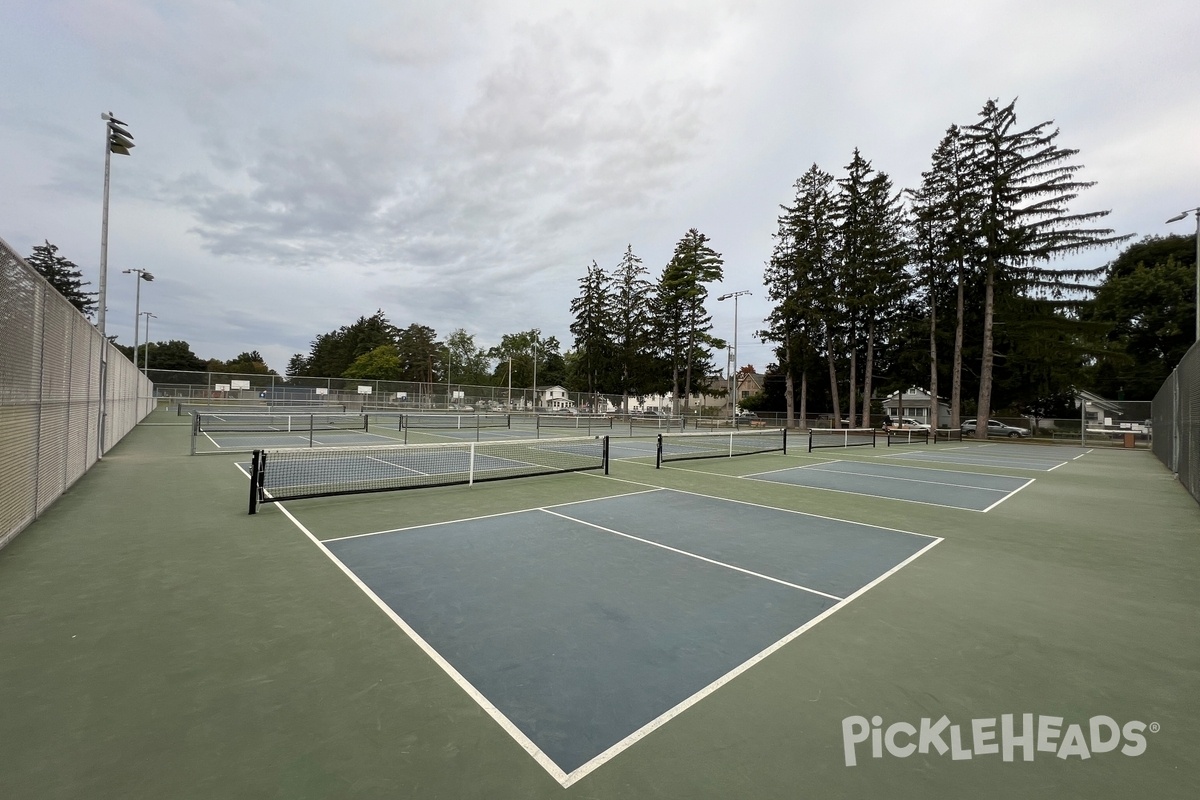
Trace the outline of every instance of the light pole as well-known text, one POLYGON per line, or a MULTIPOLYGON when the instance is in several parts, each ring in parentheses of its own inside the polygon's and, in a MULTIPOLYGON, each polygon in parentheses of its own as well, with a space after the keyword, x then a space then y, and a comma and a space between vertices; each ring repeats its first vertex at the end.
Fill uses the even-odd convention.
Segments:
POLYGON ((133 357, 134 366, 137 367, 138 337, 138 325, 140 314, 140 284, 143 280, 149 282, 154 280, 154 276, 146 270, 138 269, 124 269, 122 274, 137 274, 138 278, 137 287, 135 295, 135 315, 133 357))
POLYGON ((533 364, 533 412, 536 417, 537 411, 537 402, 538 398, 537 381, 537 356, 538 340, 535 332, 532 344, 533 364))
POLYGON ((110 112, 101 114, 101 118, 106 122, 104 174, 100 267, 98 299, 99 304, 97 326, 100 333, 105 335, 106 309, 107 246, 108 230, 110 174, 111 153, 130 155, 130 149, 134 147, 133 137, 125 127, 125 123, 117 119, 110 112))
POLYGON ((1197 273, 1196 284, 1196 315, 1195 340, 1200 342, 1200 207, 1186 210, 1167 220, 1167 224, 1182 220, 1187 217, 1189 213, 1195 213, 1197 225, 1196 237, 1197 255, 1197 260, 1196 269, 1197 273))
MULTIPOLYGON (((156 318, 158 317, 150 312, 141 312, 140 316, 146 316, 145 325, 145 342, 143 351, 144 353, 143 372, 148 374, 148 356, 149 334, 149 320, 152 318, 156 318)), ((136 364, 136 352, 135 354, 135 366, 136 364)))
POLYGON ((449 345, 446 346, 447 352, 447 407, 450 408, 451 404, 451 380, 452 358, 452 353, 449 345))
POLYGON ((97 328, 102 337, 99 365, 99 390, 97 440, 97 459, 103 458, 104 453, 107 383, 107 350, 108 342, 105 333, 106 314, 107 244, 111 153, 130 155, 130 148, 134 147, 133 136, 125 129, 124 124, 109 112, 101 114, 101 118, 106 122, 101 244, 97 328))
POLYGON ((733 361, 733 369, 730 373, 730 391, 732 407, 731 412, 731 422, 736 422, 737 400, 736 396, 737 388, 736 375, 738 368, 737 354, 738 318, 738 297, 752 294, 749 290, 741 290, 718 296, 717 300, 722 301, 732 298, 734 302, 735 313, 734 318, 733 361))

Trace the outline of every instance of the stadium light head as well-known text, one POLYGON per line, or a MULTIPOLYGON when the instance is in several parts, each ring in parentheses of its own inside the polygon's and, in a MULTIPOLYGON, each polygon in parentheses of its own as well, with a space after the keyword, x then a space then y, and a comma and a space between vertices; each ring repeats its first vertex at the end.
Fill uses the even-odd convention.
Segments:
POLYGON ((106 121, 109 133, 109 146, 110 152, 125 155, 130 155, 130 149, 135 146, 132 135, 125 127, 126 123, 117 119, 110 113, 102 113, 101 117, 106 121))
POLYGON ((1182 212, 1165 221, 1168 223, 1172 223, 1184 219, 1188 216, 1188 212, 1182 212))

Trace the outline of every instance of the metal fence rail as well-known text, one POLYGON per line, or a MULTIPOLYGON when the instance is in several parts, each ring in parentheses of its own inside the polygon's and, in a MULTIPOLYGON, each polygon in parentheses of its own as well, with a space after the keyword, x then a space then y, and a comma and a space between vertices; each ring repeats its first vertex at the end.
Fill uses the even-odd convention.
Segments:
POLYGON ((101 336, 93 325, 15 252, 7 243, 0 239, 0 547, 4 546, 48 507, 108 450, 154 408, 153 384, 101 336), (101 442, 101 359, 106 361, 107 374, 104 409, 104 434, 101 442))
POLYGON ((1200 503, 1200 344, 1194 344, 1157 393, 1152 406, 1153 454, 1175 473, 1182 484, 1196 500, 1200 503))

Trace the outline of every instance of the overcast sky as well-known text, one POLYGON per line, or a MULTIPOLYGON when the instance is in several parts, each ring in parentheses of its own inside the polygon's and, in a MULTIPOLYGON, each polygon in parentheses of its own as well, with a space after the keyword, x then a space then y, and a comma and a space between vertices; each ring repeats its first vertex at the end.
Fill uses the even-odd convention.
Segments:
MULTIPOLYGON (((121 269, 147 268, 157 279, 143 286, 141 309, 153 312, 151 340, 184 339, 201 358, 228 358, 256 348, 278 372, 316 336, 382 309, 395 325, 426 324, 443 336, 461 326, 486 348, 506 334, 536 327, 571 347, 569 304, 589 263, 615 267, 628 243, 656 279, 678 240, 695 226, 725 259, 725 281, 710 290, 716 335, 733 338, 733 303, 714 300, 722 292, 750 290, 738 304, 739 362, 765 368, 771 349, 753 337, 768 309, 761 280, 781 204, 793 200, 795 180, 813 163, 840 177, 855 147, 899 187, 914 187, 949 124, 971 124, 987 99, 1017 100, 1019 124, 1053 120, 1096 186, 1081 196, 1075 210, 1112 210, 1107 223, 1121 234, 1193 233, 1192 221, 1164 225, 1166 218, 1200 204, 1200 16, 1197 0, 872 1, 596 2, 409 0, 6 0, 0 4, 0 236, 24 256, 47 238, 98 287, 106 110, 127 123, 138 144, 131 157, 112 157, 107 332, 133 341, 134 280, 121 269)), ((1117 255, 1110 249, 1089 256, 1099 266, 1117 255)))

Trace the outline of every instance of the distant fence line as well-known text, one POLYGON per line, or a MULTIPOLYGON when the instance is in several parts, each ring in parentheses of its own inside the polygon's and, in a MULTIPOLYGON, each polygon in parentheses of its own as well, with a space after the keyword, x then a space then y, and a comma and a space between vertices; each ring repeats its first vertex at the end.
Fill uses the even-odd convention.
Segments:
POLYGON ((1200 503, 1200 342, 1192 346, 1159 390, 1153 402, 1152 417, 1154 436, 1152 449, 1156 457, 1174 473, 1182 484, 1196 500, 1200 503))
MULTIPOLYGON (((540 385, 537 393, 530 387, 485 386, 450 382, 437 383, 318 377, 286 377, 275 375, 167 370, 152 369, 147 370, 159 397, 183 399, 216 399, 249 400, 269 398, 282 401, 297 400, 324 402, 356 408, 445 409, 455 406, 482 406, 479 410, 530 410, 539 409, 571 408, 602 413, 622 409, 622 395, 567 391, 540 385)), ((724 396, 694 394, 690 405, 693 411, 709 416, 728 414, 728 402, 724 396)), ((639 399, 630 395, 629 410, 670 411, 669 401, 639 399)))
POLYGON ((19 256, 7 243, 0 239, 0 469, 0 548, 7 544, 154 408, 152 382, 102 337, 93 324, 19 256), (105 384, 103 436, 101 440, 101 382, 105 384))

